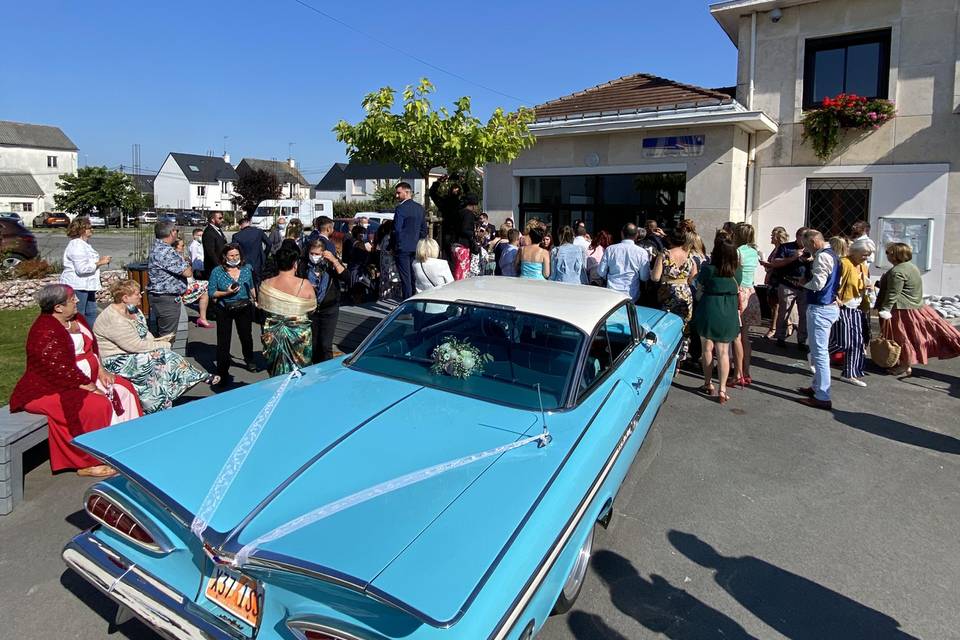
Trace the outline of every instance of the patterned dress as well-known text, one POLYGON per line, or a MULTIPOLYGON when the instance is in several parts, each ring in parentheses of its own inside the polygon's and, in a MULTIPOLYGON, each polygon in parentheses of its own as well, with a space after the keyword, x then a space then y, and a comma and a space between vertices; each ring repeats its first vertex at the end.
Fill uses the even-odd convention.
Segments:
POLYGON ((683 320, 683 340, 680 352, 680 360, 686 359, 689 348, 689 322, 692 318, 693 308, 693 296, 689 282, 694 266, 694 261, 689 256, 683 263, 675 263, 668 252, 664 252, 663 257, 663 269, 657 294, 660 308, 678 316, 683 320))
POLYGON ((311 318, 307 315, 316 308, 316 301, 313 297, 306 299, 283 292, 265 283, 260 286, 259 303, 260 307, 265 313, 262 335, 263 353, 269 364, 268 369, 271 376, 281 375, 289 372, 296 368, 311 366, 313 349, 311 318))
MULTIPOLYGON (((160 348, 147 352, 122 354, 104 357, 102 364, 108 371, 126 378, 132 383, 140 398, 144 413, 152 413, 172 406, 173 401, 195 385, 209 378, 209 374, 193 366, 183 357, 170 349, 160 348)), ((136 324, 137 331, 141 339, 147 336, 147 323, 142 313, 138 313, 136 324)))

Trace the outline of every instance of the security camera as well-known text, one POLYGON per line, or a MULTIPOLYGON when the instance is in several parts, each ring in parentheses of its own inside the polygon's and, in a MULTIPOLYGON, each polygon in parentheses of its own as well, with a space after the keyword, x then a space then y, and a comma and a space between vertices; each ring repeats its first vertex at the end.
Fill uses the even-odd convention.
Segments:
POLYGON ((782 12, 780 8, 775 8, 770 11, 770 18, 773 23, 778 23, 782 18, 782 12))

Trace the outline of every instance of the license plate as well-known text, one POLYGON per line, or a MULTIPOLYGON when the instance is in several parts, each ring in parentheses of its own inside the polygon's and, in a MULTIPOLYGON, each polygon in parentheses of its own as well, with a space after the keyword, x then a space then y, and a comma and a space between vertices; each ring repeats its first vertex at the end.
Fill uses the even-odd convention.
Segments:
POLYGON ((257 581, 218 565, 214 567, 213 575, 209 578, 205 591, 206 597, 215 604, 254 627, 258 627, 263 595, 261 587, 257 581))

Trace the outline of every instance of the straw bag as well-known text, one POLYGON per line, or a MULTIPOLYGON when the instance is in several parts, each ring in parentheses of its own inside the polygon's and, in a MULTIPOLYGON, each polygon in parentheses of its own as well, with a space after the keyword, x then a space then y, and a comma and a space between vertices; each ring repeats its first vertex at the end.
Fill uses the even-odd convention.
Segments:
POLYGON ((881 337, 872 339, 869 344, 871 360, 878 366, 884 368, 890 368, 896 366, 899 361, 901 350, 901 346, 893 340, 881 337))

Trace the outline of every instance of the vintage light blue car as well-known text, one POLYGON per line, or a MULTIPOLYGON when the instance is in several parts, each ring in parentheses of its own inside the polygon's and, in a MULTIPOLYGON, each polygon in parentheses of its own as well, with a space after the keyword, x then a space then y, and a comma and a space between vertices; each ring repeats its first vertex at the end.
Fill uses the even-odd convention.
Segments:
POLYGON ((601 288, 487 276, 461 281, 414 296, 386 318, 353 355, 79 437, 75 443, 119 470, 121 475, 92 486, 84 504, 99 525, 69 541, 62 554, 67 564, 120 605, 118 616, 136 615, 166 638, 343 640, 532 638, 552 612, 568 611, 580 591, 590 557, 595 525, 608 523, 616 494, 669 388, 681 339, 681 319, 661 311, 635 307, 626 296, 601 288))

